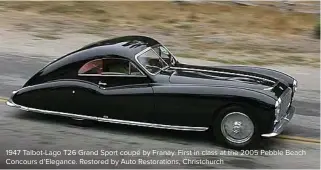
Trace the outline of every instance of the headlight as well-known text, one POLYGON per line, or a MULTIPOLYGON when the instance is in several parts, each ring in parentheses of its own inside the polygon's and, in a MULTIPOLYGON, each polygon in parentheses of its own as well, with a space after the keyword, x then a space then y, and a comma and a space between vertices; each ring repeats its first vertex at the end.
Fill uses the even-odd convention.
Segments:
POLYGON ((298 85, 297 80, 294 80, 293 83, 293 92, 296 92, 297 90, 298 85))
POLYGON ((274 124, 275 124, 279 121, 280 117, 280 112, 281 102, 281 98, 280 98, 276 101, 275 106, 275 119, 274 124))

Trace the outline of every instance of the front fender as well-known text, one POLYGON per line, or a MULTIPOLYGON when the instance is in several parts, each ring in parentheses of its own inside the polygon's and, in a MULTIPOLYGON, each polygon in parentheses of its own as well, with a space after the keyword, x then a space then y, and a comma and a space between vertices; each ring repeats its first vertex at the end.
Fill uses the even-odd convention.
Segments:
POLYGON ((156 106, 158 105, 163 106, 157 108, 159 112, 166 112, 167 108, 173 105, 172 109, 170 110, 172 113, 185 112, 185 114, 193 116, 193 120, 190 118, 181 117, 192 126, 211 126, 214 120, 219 113, 221 109, 230 105, 240 105, 247 109, 255 116, 264 129, 266 127, 270 128, 273 124, 274 118, 274 112, 275 98, 272 97, 258 91, 252 89, 218 86, 201 86, 197 85, 175 84, 169 85, 165 84, 153 85, 153 89, 156 96, 156 106))

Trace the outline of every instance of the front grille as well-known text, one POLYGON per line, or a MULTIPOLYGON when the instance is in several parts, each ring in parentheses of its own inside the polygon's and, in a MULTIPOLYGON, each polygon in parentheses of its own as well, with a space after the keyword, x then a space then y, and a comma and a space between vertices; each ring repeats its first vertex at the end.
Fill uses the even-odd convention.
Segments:
POLYGON ((292 90, 291 88, 287 88, 289 89, 285 90, 284 94, 282 94, 281 98, 280 113, 280 118, 283 118, 286 114, 289 108, 291 103, 292 94, 292 90))

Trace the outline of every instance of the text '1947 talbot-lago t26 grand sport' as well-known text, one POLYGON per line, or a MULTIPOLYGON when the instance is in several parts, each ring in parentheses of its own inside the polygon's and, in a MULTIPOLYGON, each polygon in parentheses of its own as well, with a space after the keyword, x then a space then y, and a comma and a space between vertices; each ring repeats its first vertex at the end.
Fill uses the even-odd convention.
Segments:
POLYGON ((292 105, 293 97, 297 87, 297 81, 288 75, 274 70, 256 67, 238 66, 199 66, 180 63, 167 48, 157 41, 151 38, 143 36, 126 36, 93 43, 57 59, 50 63, 29 79, 21 89, 13 92, 11 98, 7 101, 7 105, 28 111, 71 117, 80 120, 93 120, 103 122, 159 128, 190 131, 204 131, 208 130, 220 141, 234 148, 241 148, 251 146, 257 142, 262 137, 272 137, 278 135, 293 116, 295 109, 292 105))

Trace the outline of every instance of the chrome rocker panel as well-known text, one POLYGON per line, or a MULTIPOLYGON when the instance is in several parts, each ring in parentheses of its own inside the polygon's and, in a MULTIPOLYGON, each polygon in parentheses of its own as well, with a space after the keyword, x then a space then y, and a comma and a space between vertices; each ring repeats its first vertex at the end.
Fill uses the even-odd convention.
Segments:
POLYGON ((278 135, 282 132, 284 128, 292 118, 295 112, 295 110, 296 110, 294 106, 292 106, 288 109, 287 114, 287 115, 282 118, 280 122, 277 123, 274 127, 273 131, 271 133, 265 134, 260 135, 263 137, 273 137, 278 135))
POLYGON ((6 103, 8 106, 15 107, 22 110, 46 114, 63 116, 68 117, 70 117, 76 119, 83 119, 92 120, 100 122, 105 122, 117 124, 131 125, 145 127, 149 127, 163 129, 177 130, 186 131, 205 131, 209 128, 207 127, 199 127, 181 126, 177 126, 158 124, 148 123, 142 122, 130 121, 114 119, 96 117, 92 116, 88 116, 70 113, 67 113, 55 111, 51 111, 39 109, 31 108, 19 105, 10 100, 9 99, 6 103))

